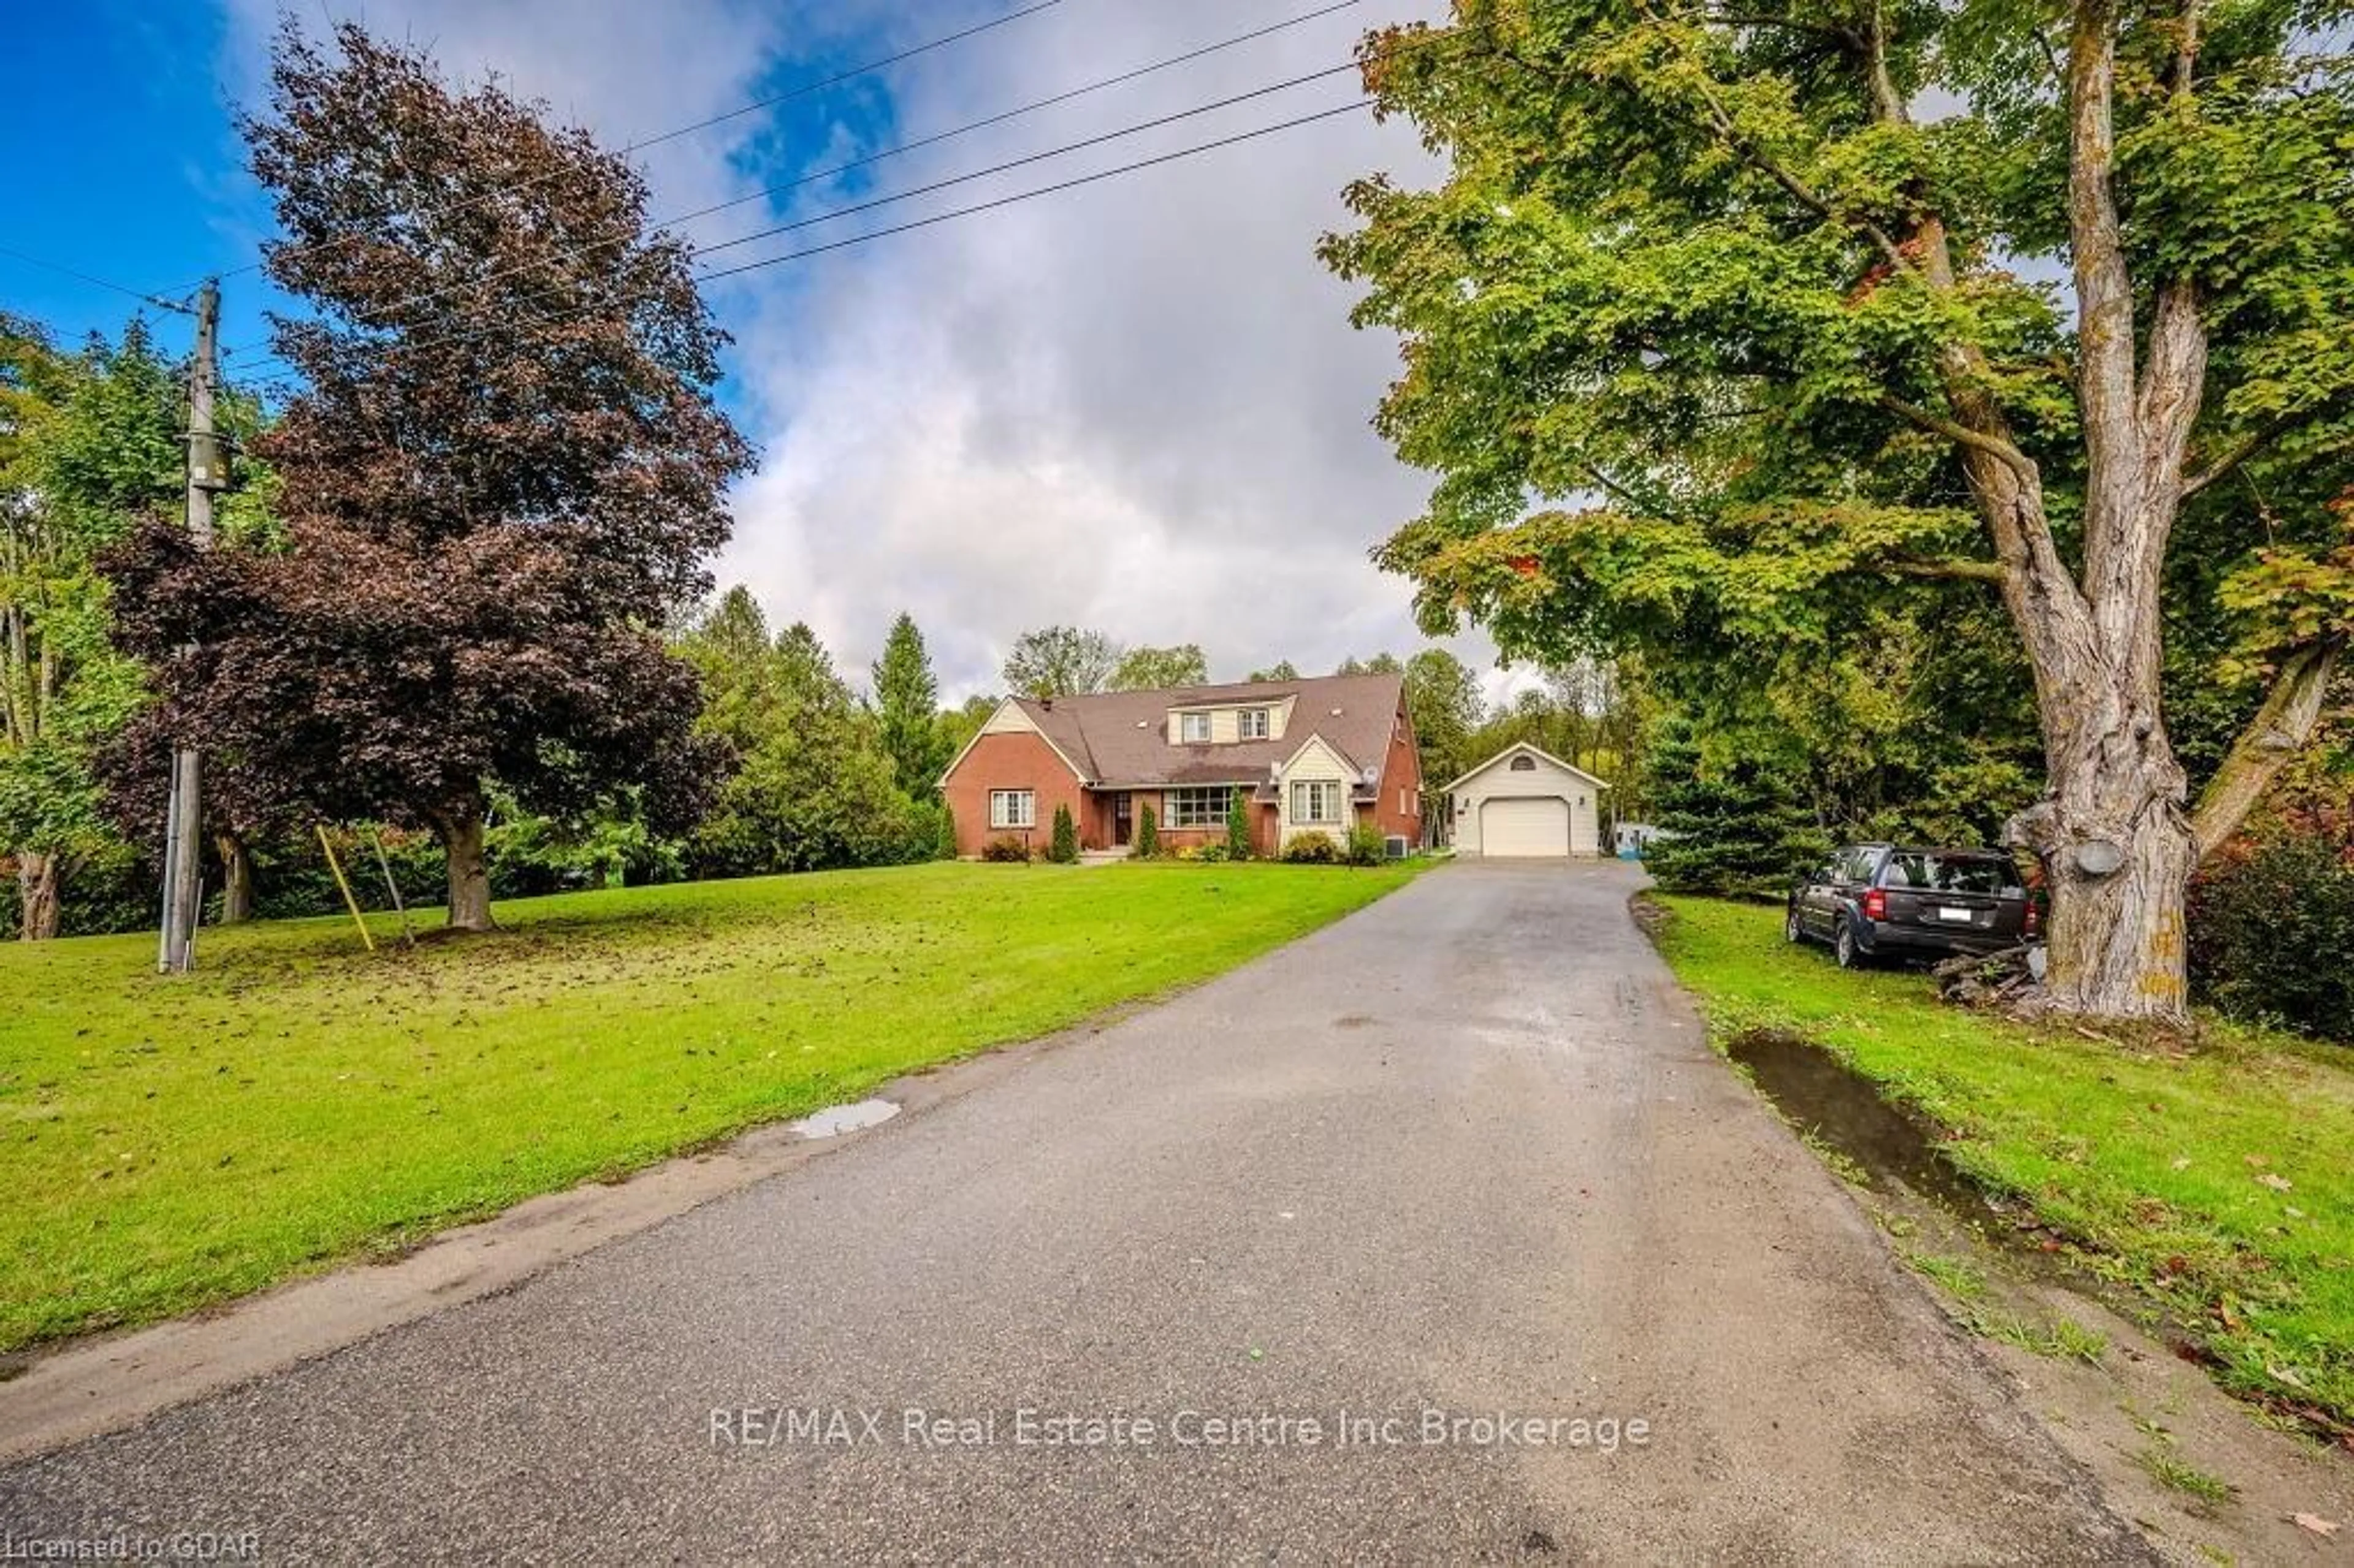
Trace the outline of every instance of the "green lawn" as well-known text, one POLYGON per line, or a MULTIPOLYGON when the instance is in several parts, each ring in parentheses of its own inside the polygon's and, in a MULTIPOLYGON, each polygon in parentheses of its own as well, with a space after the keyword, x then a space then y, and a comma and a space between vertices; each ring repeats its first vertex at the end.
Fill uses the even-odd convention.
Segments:
POLYGON ((1956 1163, 1987 1185, 2024 1197, 2050 1224, 2096 1252, 2096 1266, 2136 1286, 2220 1359, 2219 1376, 2242 1391, 2317 1407, 2354 1428, 2354 1051, 2208 1022, 2193 1049, 2094 1039, 2066 1026, 2032 1028, 1940 1004, 1924 973, 1837 971, 1819 948, 1784 945, 1781 910, 1673 896, 1661 946, 1680 978, 1701 1000, 1719 1040, 1756 1026, 1790 1029, 1829 1047, 1884 1092, 1960 1135, 1946 1145, 1956 1163))
POLYGON ((854 1097, 893 1075, 1054 1030, 1116 1004, 1211 976, 1375 899, 1413 875, 1413 867, 1127 865, 1100 869, 946 864, 584 894, 502 905, 502 936, 403 948, 390 917, 372 921, 380 951, 366 957, 348 921, 313 920, 202 933, 197 975, 170 981, 154 976, 152 937, 98 938, 0 949, 0 1347, 154 1318, 243 1293, 328 1260, 409 1243, 426 1233, 594 1176, 634 1167, 748 1126, 854 1097))

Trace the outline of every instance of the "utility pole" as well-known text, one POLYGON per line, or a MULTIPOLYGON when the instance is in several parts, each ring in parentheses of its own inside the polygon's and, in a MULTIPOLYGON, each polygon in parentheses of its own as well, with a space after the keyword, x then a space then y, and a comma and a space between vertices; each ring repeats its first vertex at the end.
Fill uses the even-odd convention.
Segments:
MULTIPOLYGON (((186 973, 193 967, 195 932, 199 918, 202 821, 199 755, 193 746, 184 744, 174 749, 165 835, 159 973, 186 973)), ((214 539, 214 494, 229 484, 226 449, 214 429, 214 399, 217 377, 217 334, 219 292, 217 280, 207 280, 196 293, 195 345, 191 363, 186 471, 186 526, 197 548, 209 548, 214 539)))

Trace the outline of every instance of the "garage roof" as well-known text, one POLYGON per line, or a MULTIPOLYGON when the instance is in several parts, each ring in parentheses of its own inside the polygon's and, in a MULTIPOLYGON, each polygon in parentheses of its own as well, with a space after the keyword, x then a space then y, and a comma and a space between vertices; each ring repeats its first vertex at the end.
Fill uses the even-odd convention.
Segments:
POLYGON ((1612 788, 1608 782, 1528 742, 1518 742, 1507 747, 1446 786, 1445 790, 1450 793, 1473 779, 1516 755, 1525 753, 1543 759, 1585 780, 1596 789, 1606 789, 1612 788))

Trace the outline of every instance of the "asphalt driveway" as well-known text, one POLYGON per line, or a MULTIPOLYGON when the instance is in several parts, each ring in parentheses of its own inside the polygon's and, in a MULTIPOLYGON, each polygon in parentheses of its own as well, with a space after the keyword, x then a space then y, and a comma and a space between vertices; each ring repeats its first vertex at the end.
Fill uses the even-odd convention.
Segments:
POLYGON ((2145 1561, 2144 1548, 1886 1254, 1859 1209, 1720 1061, 1624 907, 1635 879, 1618 866, 1447 867, 1341 924, 963 1096, 886 1124, 814 1162, 482 1299, 0 1474, 0 1526, 16 1540, 250 1534, 266 1560, 1349 1559, 2060 1563, 2145 1561))

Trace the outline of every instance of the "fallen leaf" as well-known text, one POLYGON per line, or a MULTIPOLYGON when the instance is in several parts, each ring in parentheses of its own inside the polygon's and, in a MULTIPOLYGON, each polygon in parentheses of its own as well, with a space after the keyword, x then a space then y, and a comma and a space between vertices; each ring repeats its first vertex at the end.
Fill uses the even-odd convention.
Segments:
POLYGON ((2268 1365, 2265 1370, 2275 1380, 2300 1390, 2306 1390, 2307 1385, 2301 1376, 2292 1368, 2268 1365))
POLYGON ((2262 1167, 2269 1162, 2264 1156, 2251 1153, 2243 1156, 2244 1162, 2253 1167, 2262 1167))
POLYGON ((2256 1176, 2255 1181, 2260 1184, 2276 1192, 2286 1192, 2292 1190, 2293 1182, 2272 1172, 2266 1172, 2256 1176))
POLYGON ((2171 1161, 2170 1168, 2177 1171, 2187 1170, 2192 1162, 2189 1157, 2179 1157, 2171 1161))
POLYGON ((2336 1535, 2340 1527, 2339 1522, 2306 1512, 2298 1512, 2291 1515, 2291 1521, 2299 1528, 2326 1538, 2336 1535))

